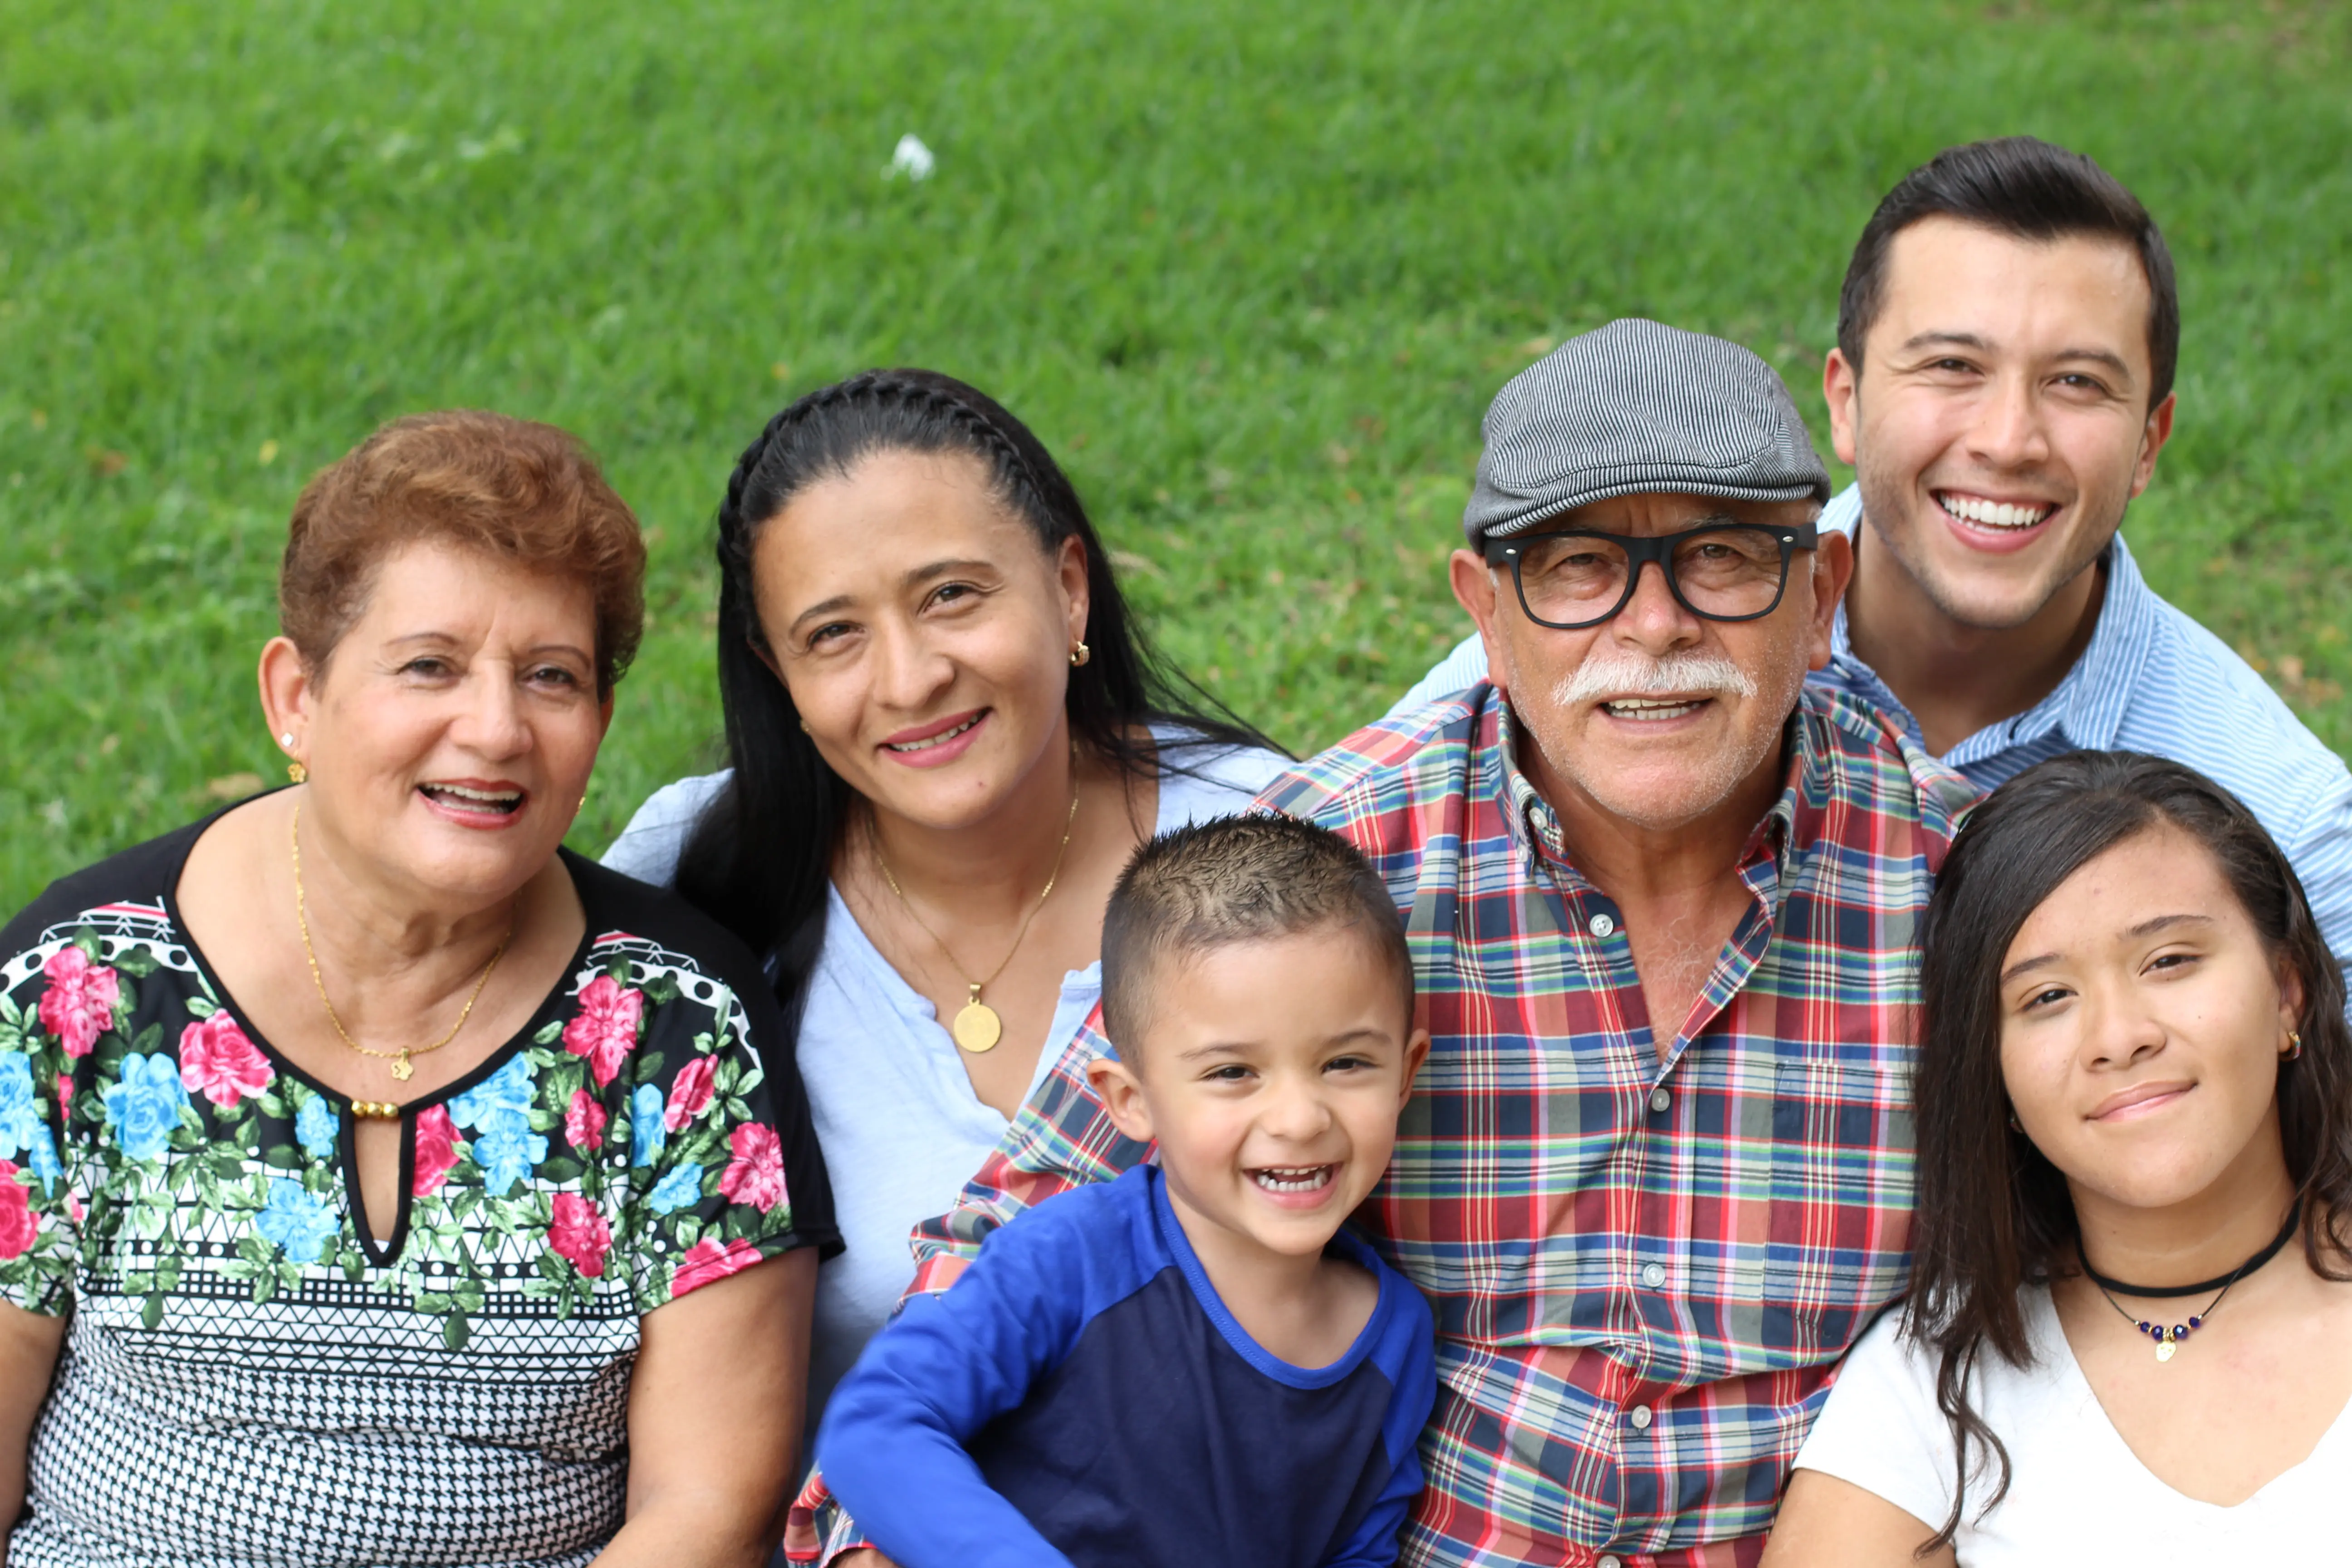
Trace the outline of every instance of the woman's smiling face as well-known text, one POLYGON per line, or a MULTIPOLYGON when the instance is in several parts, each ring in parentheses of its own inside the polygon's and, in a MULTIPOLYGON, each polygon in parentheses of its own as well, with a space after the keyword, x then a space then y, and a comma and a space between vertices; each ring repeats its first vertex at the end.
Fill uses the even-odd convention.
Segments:
POLYGON ((2000 983, 2002 1073, 2016 1115, 2029 1138, 2074 1186, 2128 1207, 2162 1207, 2197 1197, 2244 1158, 2277 1157, 2279 1061, 2300 1011, 2303 987, 2269 950, 2210 851, 2177 826, 2160 823, 2128 837, 2078 868, 2031 913, 2004 955, 2000 983))
POLYGON ((303 677, 299 753, 307 759, 314 821, 360 850, 381 879, 423 890, 458 908, 508 898, 548 864, 574 818, 611 714, 610 700, 598 697, 593 590, 583 581, 532 573, 497 557, 451 544, 428 541, 396 551, 379 564, 364 606, 320 668, 303 677))
POLYGON ((758 614, 771 658, 824 761, 877 807, 939 829, 985 822, 1063 738, 1069 650, 1083 637, 1087 608, 1085 552, 1075 538, 1050 552, 994 490, 987 466, 968 454, 879 451, 848 473, 803 489, 761 530, 752 555, 758 614))

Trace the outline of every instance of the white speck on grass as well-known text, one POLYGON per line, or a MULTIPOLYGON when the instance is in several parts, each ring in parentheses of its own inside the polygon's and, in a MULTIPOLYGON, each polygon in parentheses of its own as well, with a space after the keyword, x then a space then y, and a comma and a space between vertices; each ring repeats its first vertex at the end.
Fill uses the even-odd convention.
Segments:
POLYGON ((885 179, 893 179, 903 174, 912 182, 919 182, 929 178, 935 168, 935 156, 920 139, 910 132, 901 136, 895 147, 890 165, 882 173, 885 179))
POLYGON ((461 161, 471 163, 491 156, 517 152, 523 146, 520 133, 511 127, 501 125, 487 139, 460 139, 457 144, 457 154, 461 161))

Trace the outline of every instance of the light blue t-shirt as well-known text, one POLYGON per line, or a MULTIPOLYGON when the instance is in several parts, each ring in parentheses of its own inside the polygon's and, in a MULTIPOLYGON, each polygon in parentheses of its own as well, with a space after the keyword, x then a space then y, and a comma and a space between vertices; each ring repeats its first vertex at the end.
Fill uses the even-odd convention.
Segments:
MULTIPOLYGON (((846 1251, 820 1266, 808 1383, 811 1428, 834 1386, 889 1315, 914 1272, 908 1236, 915 1224, 945 1213, 1008 1129, 1007 1120, 976 1097, 957 1049, 930 1002, 907 983, 876 948, 836 890, 829 888, 824 941, 811 979, 797 1046, 797 1065, 835 1191, 835 1219, 846 1251)), ((1267 750, 1188 745, 1182 731, 1155 728, 1155 740, 1185 772, 1160 778, 1155 833, 1241 810, 1290 763, 1267 750)), ((604 865, 646 881, 667 886, 690 829, 730 777, 726 772, 677 781, 651 795, 603 858, 604 865)), ((1100 997, 1099 963, 1066 974, 1048 1034, 1037 1057, 1039 1077, 1059 1058, 1100 997)))
MULTIPOLYGON (((2125 750, 2162 756, 2196 769, 2234 794, 2269 831, 2294 868, 2324 937, 2339 963, 2352 963, 2352 776, 2248 664, 2209 631, 2147 587, 2119 533, 2107 552, 2105 598, 2090 643, 2061 683, 2033 708, 1969 735, 1938 760, 1988 791, 2034 763, 2073 750, 2125 750)), ((1833 624, 1832 662, 1810 679, 1883 710, 1924 744, 1917 721, 1852 647, 1843 604, 1833 624)), ((1432 669, 1397 705, 1398 712, 1465 689, 1487 675, 1483 646, 1475 633, 1432 669)), ((1860 492, 1852 485, 1826 506, 1819 524, 1855 534, 1863 519, 1860 492)))

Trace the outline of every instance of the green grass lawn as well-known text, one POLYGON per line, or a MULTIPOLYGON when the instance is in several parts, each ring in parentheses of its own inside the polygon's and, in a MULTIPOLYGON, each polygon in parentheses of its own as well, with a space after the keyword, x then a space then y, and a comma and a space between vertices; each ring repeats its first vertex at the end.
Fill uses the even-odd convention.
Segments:
POLYGON ((1163 643, 1231 704, 1295 748, 1319 746, 1371 715, 1464 629, 1443 583, 1486 403, 1504 379, 1563 335, 1632 312, 1740 339, 1779 365, 1827 446, 1816 385, 1846 252, 1879 194, 1942 143, 2026 131, 2093 153, 2148 201, 2179 258, 2186 320, 2178 436, 2129 526, 2155 584, 2255 658, 2330 744, 2352 743, 2352 549, 2345 496, 2352 488, 2352 9, 2336 5, 2077 5, 1302 3, 593 5, 0 1, 0 910, 68 868, 181 822, 278 762, 252 694, 286 515, 304 477, 397 412, 484 405, 566 425, 598 449, 654 538, 650 637, 627 684, 578 840, 598 848, 651 785, 713 757, 709 521, 734 455, 783 399, 867 364, 926 363, 976 381, 1028 418, 1070 467, 1163 643), (938 154, 928 183, 882 178, 894 142, 912 131, 938 154))

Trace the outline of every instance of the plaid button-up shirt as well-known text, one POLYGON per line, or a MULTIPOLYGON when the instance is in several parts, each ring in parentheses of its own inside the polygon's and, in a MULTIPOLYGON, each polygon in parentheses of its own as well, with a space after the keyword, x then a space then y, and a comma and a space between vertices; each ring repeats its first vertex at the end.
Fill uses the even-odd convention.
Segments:
MULTIPOLYGON (((1977 794, 1868 708, 1809 688, 1790 724, 1786 784, 1739 860, 1750 903, 1666 1050, 1658 1051, 1618 908, 1570 864, 1555 816, 1516 764, 1508 710, 1483 681, 1458 698, 1385 720, 1276 780, 1260 804, 1325 825, 1360 847, 1386 880, 1407 921, 1422 1016, 1434 1042, 1402 1118, 1392 1166, 1355 1220, 1375 1248, 1426 1293, 1437 1313, 1440 1394, 1421 1449, 1428 1483, 1403 1539, 1402 1562, 1416 1565, 1752 1563, 1835 1361, 1904 1286, 1913 1183, 1908 1077, 1915 1040, 1916 930, 1959 814, 1977 794)), ((1084 1075, 1107 1043, 1089 1027, 1055 1065, 950 1214, 917 1230, 918 1290, 946 1289, 989 1233, 1024 1208, 1078 1184, 1109 1178, 1150 1153, 1117 1131, 1084 1075)))

